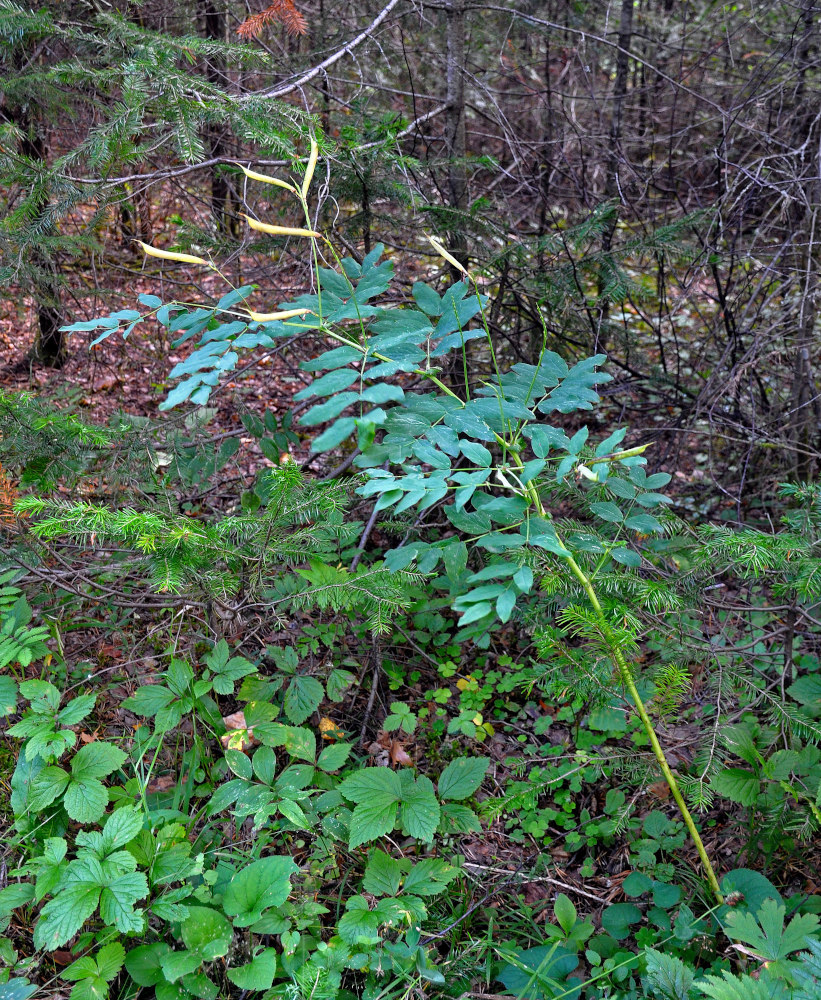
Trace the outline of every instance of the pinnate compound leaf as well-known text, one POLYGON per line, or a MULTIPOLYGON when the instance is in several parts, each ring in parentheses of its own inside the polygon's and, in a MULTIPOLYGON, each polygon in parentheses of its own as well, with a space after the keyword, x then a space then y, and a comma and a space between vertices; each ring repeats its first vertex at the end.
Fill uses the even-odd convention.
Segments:
POLYGON ((614 503, 610 501, 590 503, 590 510, 599 517, 606 521, 614 523, 621 523, 624 519, 624 515, 618 506, 614 503))
POLYGON ((488 759, 479 757, 460 758, 449 763, 440 776, 438 784, 438 791, 441 798, 449 800, 462 800, 474 794, 481 784, 490 763, 488 759))
POLYGON ((664 529, 658 520, 653 516, 649 514, 638 514, 627 518, 624 523, 626 527, 641 534, 662 533, 664 529))
POLYGON ((283 905, 291 891, 290 877, 298 871, 298 867, 290 857, 280 856, 270 856, 252 863, 241 870, 232 878, 224 894, 223 907, 226 914, 232 918, 236 927, 244 927, 256 922, 266 908, 283 905))

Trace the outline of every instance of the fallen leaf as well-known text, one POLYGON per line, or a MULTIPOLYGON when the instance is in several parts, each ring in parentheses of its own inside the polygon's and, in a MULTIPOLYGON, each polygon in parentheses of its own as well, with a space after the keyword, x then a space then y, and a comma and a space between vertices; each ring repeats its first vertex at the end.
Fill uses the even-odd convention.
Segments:
POLYGON ((402 743, 398 740, 393 740, 390 749, 390 758, 392 763, 402 766, 412 766, 413 762, 412 758, 406 752, 402 743))
POLYGON ((389 734, 382 730, 377 735, 376 740, 369 744, 366 748, 368 754, 373 758, 375 765, 387 767, 391 764, 390 753, 391 745, 393 741, 389 734))
POLYGON ((151 780, 146 787, 146 793, 153 794, 170 790, 176 786, 177 780, 175 776, 170 774, 161 775, 151 780))
POLYGON ((332 740, 338 740, 343 739, 345 735, 343 731, 338 728, 337 724, 327 717, 322 717, 319 723, 319 729, 323 739, 332 740))
POLYGON ((243 711, 240 710, 222 718, 228 732, 219 737, 223 747, 243 751, 258 744, 253 734, 253 728, 248 728, 243 711))

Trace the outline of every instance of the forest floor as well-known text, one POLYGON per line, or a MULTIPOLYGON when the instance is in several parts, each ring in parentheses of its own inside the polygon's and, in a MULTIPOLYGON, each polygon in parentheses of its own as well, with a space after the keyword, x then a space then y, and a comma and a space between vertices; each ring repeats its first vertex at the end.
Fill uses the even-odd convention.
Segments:
MULTIPOLYGON (((616 699, 592 725, 571 689, 555 703, 495 684, 531 654, 527 633, 510 628, 499 632, 489 650, 423 648, 424 637, 447 644, 423 622, 417 636, 397 635, 389 647, 341 629, 329 618, 296 614, 287 626, 287 642, 298 644, 311 672, 329 661, 358 675, 343 701, 320 709, 377 763, 416 767, 421 774, 440 762, 440 736, 421 728, 401 735, 383 728, 397 696, 414 712, 437 709, 435 691, 483 714, 488 725, 480 749, 492 762, 483 797, 489 804, 482 835, 468 834, 457 842, 471 887, 459 910, 461 920, 486 920, 492 912, 531 945, 541 944, 540 929, 551 920, 557 892, 565 892, 597 927, 611 904, 631 901, 622 884, 635 867, 631 844, 619 833, 628 827, 636 838, 652 816, 677 817, 665 782, 630 779, 630 767, 614 768, 606 762, 629 757, 634 772, 650 759, 626 704, 616 699)), ((7 360, 0 370, 0 389, 32 392, 97 423, 105 424, 120 412, 169 421, 156 410, 166 391, 168 370, 182 355, 144 327, 125 341, 114 335, 90 351, 76 335, 64 366, 53 370, 31 364, 31 305, 27 302, 18 316, 0 318, 0 340, 7 360)), ((80 732, 80 739, 99 739, 135 728, 139 719, 121 706, 140 684, 151 683, 163 668, 159 651, 173 631, 178 652, 196 662, 199 647, 214 626, 203 610, 192 609, 185 620, 175 613, 169 623, 161 612, 123 613, 115 626, 91 613, 66 629, 62 650, 67 682, 92 681, 100 690, 93 734, 80 732)), ((294 358, 275 355, 236 376, 213 394, 209 434, 240 437, 242 445, 234 470, 249 487, 260 465, 271 465, 239 422, 241 413, 273 411, 279 418, 293 406, 293 395, 307 383, 294 358)), ((761 864, 763 858, 738 812, 728 812, 719 801, 699 817, 708 851, 720 871, 761 864)), ((695 675, 691 691, 679 707, 676 724, 659 727, 670 760, 686 768, 714 717, 701 698, 699 678, 695 675)), ((821 860, 809 850, 769 858, 781 884, 811 895, 821 891, 821 860)), ((225 637, 251 659, 263 657, 268 646, 281 644, 283 636, 258 613, 224 627, 225 637)), ((673 864, 678 877, 697 884, 698 858, 671 827, 658 833, 654 849, 658 866, 673 864)), ((172 800, 182 776, 179 761, 165 753, 147 790, 159 803, 172 800)), ((703 477, 685 448, 671 489, 685 496, 703 477)), ((314 475, 326 475, 335 463, 324 456, 318 462, 302 442, 294 446, 293 456, 314 475)), ((240 705, 229 700, 221 705, 227 724, 240 705)), ((376 530, 369 543, 377 547, 385 541, 376 530)), ((69 953, 56 952, 56 964, 72 959, 69 953)), ((357 515, 366 521, 369 512, 364 506, 357 515)))

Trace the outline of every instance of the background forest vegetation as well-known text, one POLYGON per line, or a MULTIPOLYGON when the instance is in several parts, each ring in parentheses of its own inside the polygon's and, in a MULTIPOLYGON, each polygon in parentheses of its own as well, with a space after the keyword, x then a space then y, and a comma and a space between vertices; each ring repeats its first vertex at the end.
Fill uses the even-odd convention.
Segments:
POLYGON ((819 342, 821 239, 821 8, 818 3, 686 0, 366 0, 352 7, 318 0, 67 1, 38 7, 0 0, 0 340, 5 348, 0 378, 0 764, 0 997, 318 1000, 516 997, 520 1000, 810 1000, 821 996, 821 536, 819 342))

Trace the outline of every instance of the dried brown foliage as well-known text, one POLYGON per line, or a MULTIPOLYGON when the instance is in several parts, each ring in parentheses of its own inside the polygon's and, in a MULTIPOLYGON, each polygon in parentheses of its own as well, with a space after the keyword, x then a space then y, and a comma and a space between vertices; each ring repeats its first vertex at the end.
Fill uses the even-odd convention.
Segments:
POLYGON ((18 494, 12 482, 0 464, 0 524, 10 525, 16 523, 17 516, 13 508, 14 503, 17 499, 18 494))
POLYGON ((276 0, 262 11, 246 19, 237 29, 237 33, 244 39, 256 38, 265 26, 276 21, 280 22, 290 34, 301 35, 307 33, 307 22, 305 18, 298 10, 292 0, 276 0))

